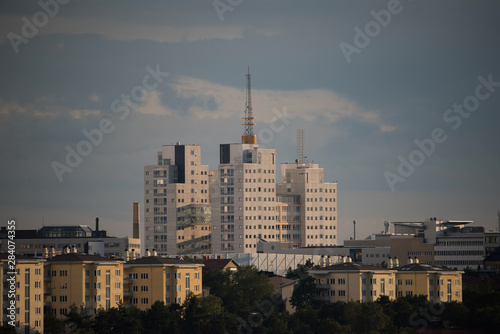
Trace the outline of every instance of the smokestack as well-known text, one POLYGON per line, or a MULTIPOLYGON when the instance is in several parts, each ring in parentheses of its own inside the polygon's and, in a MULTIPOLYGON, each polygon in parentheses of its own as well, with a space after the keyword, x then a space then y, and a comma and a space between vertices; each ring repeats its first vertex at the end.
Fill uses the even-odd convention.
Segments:
POLYGON ((354 240, 356 240, 356 220, 353 220, 354 235, 354 240))
POLYGON ((99 231, 99 219, 100 218, 96 217, 95 222, 95 230, 98 231, 99 231))
POLYGON ((135 249, 132 249, 131 256, 131 260, 136 260, 136 254, 135 249))
POLYGON ((54 246, 51 246, 50 252, 49 254, 50 258, 54 257, 56 255, 55 248, 54 246))
POLYGON ((140 210, 139 203, 135 202, 137 203, 133 203, 133 238, 135 238, 139 239, 140 237, 140 210))
POLYGON ((43 258, 46 258, 44 259, 48 258, 49 252, 48 254, 48 249, 44 244, 43 254, 43 258))
POLYGON ((399 267, 399 261, 397 257, 395 257, 394 263, 395 267, 399 267))
POLYGON ((125 251, 125 255, 126 261, 127 263, 130 259, 130 253, 128 249, 128 247, 125 251))
POLYGON ((393 261, 392 257, 389 257, 389 261, 388 265, 389 269, 393 268, 393 261))

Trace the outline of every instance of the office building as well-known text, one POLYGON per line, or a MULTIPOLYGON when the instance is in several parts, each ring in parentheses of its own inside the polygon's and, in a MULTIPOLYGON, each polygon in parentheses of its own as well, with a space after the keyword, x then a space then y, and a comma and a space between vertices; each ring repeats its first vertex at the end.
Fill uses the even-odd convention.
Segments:
POLYGON ((145 244, 147 249, 157 251, 158 255, 175 255, 199 253, 210 253, 211 209, 209 199, 208 166, 201 164, 201 147, 197 145, 182 145, 178 143, 174 145, 168 145, 162 146, 162 150, 157 153, 157 164, 144 167, 145 244))

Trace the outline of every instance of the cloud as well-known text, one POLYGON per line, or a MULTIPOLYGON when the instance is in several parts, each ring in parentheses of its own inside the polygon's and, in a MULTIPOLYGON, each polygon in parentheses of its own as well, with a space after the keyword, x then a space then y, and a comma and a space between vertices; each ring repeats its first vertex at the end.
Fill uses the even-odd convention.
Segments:
MULTIPOLYGON (((268 37, 277 34, 278 30, 242 25, 232 25, 228 24, 220 25, 203 25, 179 26, 165 25, 163 21, 161 25, 148 25, 147 23, 135 24, 130 22, 118 21, 103 17, 89 18, 81 18, 57 16, 50 19, 50 23, 40 29, 38 33, 46 35, 60 33, 74 35, 95 33, 112 40, 127 41, 144 39, 164 43, 181 43, 203 41, 215 39, 229 40, 233 40, 242 38, 245 31, 251 31, 257 34, 263 35, 268 37)), ((0 21, 7 23, 2 30, 11 29, 9 32, 21 34, 21 29, 24 23, 21 20, 21 16, 5 15, 0 15, 0 21)), ((8 32, 0 36, 0 43, 6 42, 8 32)))
MULTIPOLYGON (((285 105, 289 114, 294 115, 306 121, 313 121, 319 117, 330 123, 334 123, 344 118, 348 118, 361 122, 376 125, 382 132, 389 132, 395 130, 394 126, 381 122, 379 111, 365 110, 353 102, 330 90, 322 89, 293 90, 289 91, 279 90, 266 90, 252 89, 252 97, 254 114, 259 121, 270 122, 275 115, 271 110, 276 109, 282 110, 285 105)), ((216 119, 232 117, 243 112, 246 96, 245 90, 215 83, 205 80, 183 76, 174 80, 169 86, 175 91, 176 97, 191 102, 188 112, 200 120, 208 118, 216 119), (214 103, 218 108, 213 108, 214 103)))

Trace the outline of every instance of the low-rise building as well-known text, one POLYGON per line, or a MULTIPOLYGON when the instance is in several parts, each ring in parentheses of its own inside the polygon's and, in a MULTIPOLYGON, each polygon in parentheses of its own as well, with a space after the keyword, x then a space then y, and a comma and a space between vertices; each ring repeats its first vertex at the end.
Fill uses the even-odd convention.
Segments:
POLYGON ((191 293, 202 296, 202 270, 203 264, 194 263, 174 258, 168 258, 156 256, 149 256, 126 262, 124 266, 125 274, 127 278, 124 281, 124 305, 136 305, 139 309, 144 310, 150 308, 152 304, 157 301, 162 301, 167 305, 173 303, 182 304, 191 293))
POLYGON ((45 264, 45 303, 48 310, 58 317, 62 317, 69 312, 71 305, 79 306, 83 306, 93 314, 96 314, 98 309, 102 309, 107 310, 113 307, 118 307, 119 303, 123 300, 123 261, 103 257, 95 255, 72 253, 68 253, 48 258, 45 264))
POLYGON ((358 301, 362 302, 373 301, 383 295, 387 296, 392 300, 402 296, 425 295, 431 300, 437 302, 462 301, 462 271, 417 263, 411 263, 400 267, 386 268, 349 262, 312 270, 308 273, 316 279, 317 300, 332 302, 341 301, 358 301))
POLYGON ((0 281, 4 283, 0 285, 0 317, 3 325, 7 325, 14 319, 8 315, 12 314, 9 308, 11 305, 10 301, 15 299, 15 325, 18 330, 23 330, 24 333, 43 333, 44 320, 43 289, 43 282, 44 278, 43 274, 44 260, 27 257, 16 253, 14 262, 10 261, 7 253, 0 253, 0 281), (12 293, 10 281, 11 277, 15 277, 15 295, 10 298, 9 294, 12 293))

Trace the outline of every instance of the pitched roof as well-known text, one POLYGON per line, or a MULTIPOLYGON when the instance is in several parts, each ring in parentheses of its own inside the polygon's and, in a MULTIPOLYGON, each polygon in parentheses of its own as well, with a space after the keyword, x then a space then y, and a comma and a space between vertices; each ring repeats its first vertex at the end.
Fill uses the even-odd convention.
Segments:
POLYGON ((272 284, 275 291, 279 291, 280 288, 287 285, 298 282, 298 279, 294 280, 290 279, 280 276, 273 276, 269 278, 271 284, 272 284))
POLYGON ((69 253, 67 254, 57 255, 51 258, 46 259, 49 262, 121 262, 119 260, 100 256, 96 255, 85 254, 73 253, 69 253))
POLYGON ((322 270, 329 271, 360 271, 371 270, 371 271, 375 270, 379 271, 380 270, 389 270, 389 269, 377 266, 368 265, 355 263, 353 262, 348 262, 344 263, 341 263, 330 266, 325 267, 318 269, 313 269, 313 271, 324 271, 322 270))
POLYGON ((392 268, 401 272, 404 271, 420 272, 437 271, 443 271, 441 272, 450 271, 459 271, 454 269, 437 266, 425 264, 417 263, 411 263, 413 264, 409 264, 395 268, 392 268))
POLYGON ((228 264, 232 262, 238 267, 239 267, 238 263, 232 259, 205 259, 207 260, 203 260, 203 263, 206 267, 211 268, 224 269, 228 264))
POLYGON ((139 265, 140 264, 148 265, 169 264, 173 265, 196 266, 202 266, 202 264, 196 263, 191 262, 175 258, 169 258, 158 256, 151 256, 147 257, 142 257, 135 260, 131 260, 125 263, 128 264, 135 264, 139 265))

